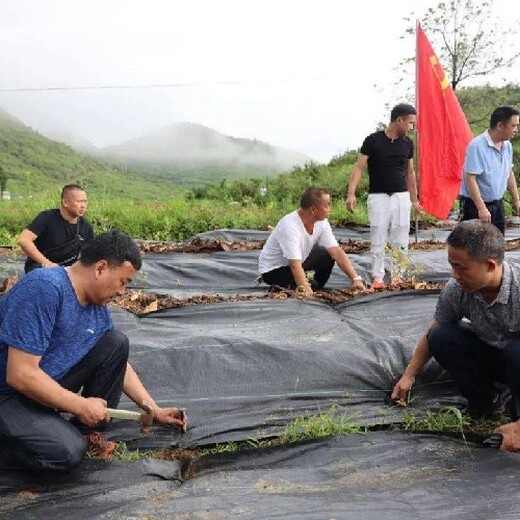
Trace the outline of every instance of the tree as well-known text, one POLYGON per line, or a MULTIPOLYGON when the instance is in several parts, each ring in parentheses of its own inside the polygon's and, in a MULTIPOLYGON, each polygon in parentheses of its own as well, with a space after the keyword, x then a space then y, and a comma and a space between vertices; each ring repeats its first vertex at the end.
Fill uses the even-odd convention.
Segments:
MULTIPOLYGON (((469 0, 452 0, 448 2, 441 2, 435 7, 429 8, 420 20, 421 25, 432 44, 454 90, 463 82, 471 78, 485 78, 489 75, 512 66, 520 54, 513 43, 517 32, 513 20, 511 27, 499 26, 490 1, 486 0, 481 2, 469 0)), ((405 31, 409 34, 415 34, 415 15, 412 14, 414 25, 405 31)), ((412 17, 404 20, 411 23, 412 17)))

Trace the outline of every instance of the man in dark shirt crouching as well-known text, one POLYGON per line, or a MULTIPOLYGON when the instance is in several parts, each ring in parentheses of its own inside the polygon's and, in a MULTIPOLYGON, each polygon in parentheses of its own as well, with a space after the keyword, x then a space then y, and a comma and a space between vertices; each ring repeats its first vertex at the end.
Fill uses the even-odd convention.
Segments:
POLYGON ((457 225, 448 237, 448 260, 451 265, 453 276, 442 290, 437 303, 434 319, 421 339, 404 373, 393 389, 392 397, 399 405, 406 406, 407 395, 419 373, 432 356, 451 376, 455 384, 468 402, 467 413, 475 419, 496 417, 501 409, 495 382, 506 384, 511 393, 510 413, 513 422, 500 426, 495 432, 503 435, 502 450, 520 451, 520 266, 504 261, 504 236, 493 224, 477 220, 467 220, 457 225))
POLYGON ((82 247, 95 237, 91 226, 84 216, 87 206, 87 197, 85 191, 79 186, 72 183, 63 187, 61 194, 61 208, 42 211, 22 232, 18 239, 18 243, 27 255, 25 266, 25 274, 39 267, 53 267, 59 265, 65 266, 72 265, 78 258, 82 247))

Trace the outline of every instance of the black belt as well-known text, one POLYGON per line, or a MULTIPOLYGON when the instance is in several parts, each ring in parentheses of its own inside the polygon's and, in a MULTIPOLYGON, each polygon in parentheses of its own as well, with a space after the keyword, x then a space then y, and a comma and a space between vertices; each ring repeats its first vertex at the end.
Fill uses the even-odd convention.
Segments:
POLYGON ((389 196, 391 196, 396 193, 405 193, 409 190, 402 190, 404 191, 387 192, 371 192, 368 194, 385 194, 389 196))
MULTIPOLYGON (((497 200, 488 201, 484 201, 485 204, 488 205, 496 205, 500 203, 502 203, 502 199, 495 199, 497 200)), ((469 197, 464 196, 460 195, 459 198, 464 201, 471 201, 473 202, 471 198, 469 197)))

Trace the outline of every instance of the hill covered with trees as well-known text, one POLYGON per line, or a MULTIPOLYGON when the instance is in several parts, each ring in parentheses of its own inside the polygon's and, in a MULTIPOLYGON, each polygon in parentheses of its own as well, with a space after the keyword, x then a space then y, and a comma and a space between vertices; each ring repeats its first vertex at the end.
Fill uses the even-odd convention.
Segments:
POLYGON ((77 153, 69 146, 49 139, 28 127, 6 112, 0 109, 0 172, 5 181, 5 188, 15 197, 30 197, 43 192, 58 191, 65 183, 79 183, 87 189, 90 195, 103 194, 119 197, 148 198, 156 199, 165 197, 170 189, 174 190, 174 184, 163 179, 151 178, 144 174, 107 163, 101 160, 77 153))

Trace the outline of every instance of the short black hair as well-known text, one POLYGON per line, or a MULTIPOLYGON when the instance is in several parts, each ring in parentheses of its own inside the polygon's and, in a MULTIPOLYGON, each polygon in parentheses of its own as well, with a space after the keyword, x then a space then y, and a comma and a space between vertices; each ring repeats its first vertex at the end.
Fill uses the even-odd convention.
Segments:
POLYGON ((81 251, 79 260, 82 266, 90 266, 101 260, 106 260, 111 268, 119 267, 126 261, 130 262, 137 271, 142 267, 142 261, 141 254, 137 245, 134 240, 124 233, 118 230, 114 230, 99 235, 85 245, 81 251))
POLYGON ((509 105, 503 105, 496 108, 492 113, 490 119, 490 124, 489 126, 491 129, 496 128, 499 123, 507 124, 513 116, 520 115, 520 111, 514 107, 509 105))
POLYGON ((61 193, 61 200, 62 200, 68 196, 71 192, 76 190, 85 191, 80 185, 74 184, 68 184, 63 187, 61 193))
POLYGON ((454 248, 464 249, 472 260, 479 262, 483 262, 490 259, 496 260, 500 265, 504 259, 505 244, 504 237, 498 228, 494 224, 483 222, 479 218, 460 222, 452 231, 447 239, 447 244, 454 248))
POLYGON ((391 115, 390 120, 392 122, 396 121, 400 117, 405 117, 411 115, 417 115, 417 111, 412 105, 408 104, 401 103, 393 107, 391 111, 391 115))
POLYGON ((305 191, 301 197, 300 202, 300 208, 307 209, 313 206, 319 206, 322 202, 322 196, 331 194, 328 191, 322 188, 314 187, 310 187, 305 191))

